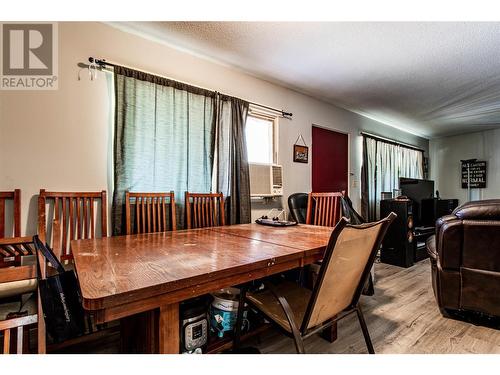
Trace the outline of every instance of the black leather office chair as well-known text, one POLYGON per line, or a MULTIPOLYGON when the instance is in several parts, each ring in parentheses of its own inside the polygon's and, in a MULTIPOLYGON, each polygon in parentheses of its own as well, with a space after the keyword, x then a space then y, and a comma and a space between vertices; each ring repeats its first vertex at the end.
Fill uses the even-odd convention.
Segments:
MULTIPOLYGON (((342 215, 348 218, 350 224, 355 225, 359 225, 367 222, 353 207, 352 202, 348 196, 345 195, 341 197, 341 207, 342 215)), ((372 275, 370 274, 362 292, 364 295, 368 295, 370 296, 374 294, 374 288, 372 275)))
POLYGON ((366 220, 359 214, 355 211, 353 207, 352 202, 348 196, 346 195, 345 195, 340 198, 341 202, 341 206, 342 216, 344 216, 348 218, 350 224, 355 225, 366 223, 366 220))
POLYGON ((293 193, 288 198, 288 203, 290 215, 293 220, 299 223, 305 223, 306 221, 307 206, 308 200, 308 193, 293 193))

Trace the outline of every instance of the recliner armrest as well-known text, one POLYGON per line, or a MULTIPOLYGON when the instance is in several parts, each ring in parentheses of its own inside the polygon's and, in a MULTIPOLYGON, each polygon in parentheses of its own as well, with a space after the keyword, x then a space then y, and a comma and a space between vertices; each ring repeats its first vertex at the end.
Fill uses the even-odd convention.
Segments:
POLYGON ((435 224, 436 226, 436 233, 439 233, 440 228, 446 223, 449 222, 458 220, 456 219, 458 218, 454 215, 446 215, 437 219, 435 224))
POLYGON ((437 236, 433 235, 427 239, 426 244, 426 248, 429 255, 432 261, 437 261, 438 257, 438 255, 436 247, 436 237, 437 236))

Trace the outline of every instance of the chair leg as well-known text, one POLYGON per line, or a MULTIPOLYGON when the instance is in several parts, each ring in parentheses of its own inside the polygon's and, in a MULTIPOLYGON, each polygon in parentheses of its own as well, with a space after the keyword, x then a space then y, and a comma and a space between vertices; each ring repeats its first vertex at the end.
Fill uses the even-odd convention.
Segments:
POLYGON ((305 351, 303 339, 300 335, 295 335, 294 333, 294 340, 296 348, 297 353, 300 354, 305 354, 305 351))
POLYGON ((374 350, 368 330, 360 305, 358 304, 356 308, 356 310, 358 318, 362 331, 368 351, 371 354, 375 354, 374 350))
POLYGON ((245 302, 246 294, 248 287, 249 286, 245 285, 240 288, 239 302, 236 322, 234 328, 233 335, 233 350, 238 349, 240 345, 241 333, 241 328, 243 321, 244 306, 245 302))
POLYGON ((87 312, 85 315, 86 315, 86 317, 88 328, 89 333, 93 333, 94 329, 93 328, 93 324, 91 314, 87 312))

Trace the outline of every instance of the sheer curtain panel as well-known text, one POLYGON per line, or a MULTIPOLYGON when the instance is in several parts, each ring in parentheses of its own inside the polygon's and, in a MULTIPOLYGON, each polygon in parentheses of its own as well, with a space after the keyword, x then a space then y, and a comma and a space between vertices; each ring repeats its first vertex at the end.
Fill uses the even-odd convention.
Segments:
POLYGON ((215 92, 205 90, 160 77, 122 67, 114 67, 115 90, 114 192, 113 197, 113 234, 123 233, 124 202, 126 190, 141 192, 163 192, 174 191, 176 203, 180 206, 176 211, 178 226, 183 227, 184 207, 183 203, 185 191, 198 192, 210 192, 212 182, 213 151, 215 128, 215 92))
POLYGON ((365 136, 363 136, 363 155, 362 178, 362 205, 364 217, 369 221, 373 221, 377 220, 379 216, 381 192, 393 192, 393 190, 399 188, 399 178, 402 177, 423 179, 423 155, 422 151, 399 145, 386 142, 365 136))

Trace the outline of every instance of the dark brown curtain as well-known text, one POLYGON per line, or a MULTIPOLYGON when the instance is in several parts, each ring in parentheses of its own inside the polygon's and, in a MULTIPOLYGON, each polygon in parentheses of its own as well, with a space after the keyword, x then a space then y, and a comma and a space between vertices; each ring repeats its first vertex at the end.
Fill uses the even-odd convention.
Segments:
POLYGON ((369 211, 368 193, 368 173, 367 162, 366 137, 363 137, 363 150, 362 157, 361 180, 361 214, 364 218, 371 219, 369 211))
POLYGON ((226 224, 232 224, 249 223, 251 219, 250 194, 249 169, 244 128, 248 111, 249 103, 240 99, 220 94, 217 96, 216 125, 216 134, 214 142, 215 155, 214 160, 214 189, 223 193, 226 198, 226 224))
POLYGON ((376 165, 375 161, 377 149, 377 143, 374 139, 364 136, 363 137, 363 154, 361 174, 361 204, 362 216, 369 222, 377 221, 377 216, 376 209, 377 205, 376 200, 377 193, 376 174, 376 165))

